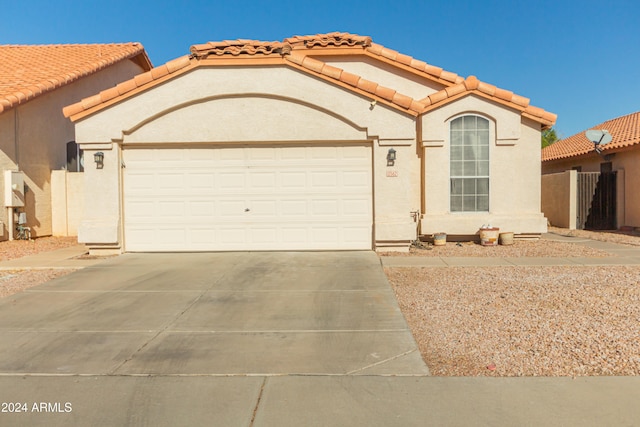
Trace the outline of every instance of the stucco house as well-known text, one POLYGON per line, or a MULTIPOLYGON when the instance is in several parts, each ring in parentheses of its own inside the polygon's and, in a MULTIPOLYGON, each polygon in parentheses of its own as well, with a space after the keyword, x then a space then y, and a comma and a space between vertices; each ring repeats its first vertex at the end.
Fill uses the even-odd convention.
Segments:
POLYGON ((0 240, 12 237, 12 220, 18 220, 18 213, 26 213, 27 223, 34 237, 52 235, 54 227, 52 200, 57 196, 52 194, 52 171, 64 169, 75 172, 82 171, 81 155, 75 142, 75 127, 62 114, 62 108, 104 89, 112 88, 118 83, 151 69, 151 64, 142 46, 138 43, 118 44, 66 45, 0 45, 0 199, 3 203, 0 218, 2 225, 0 240))
POLYGON ((636 190, 640 180, 640 112, 636 112, 606 121, 589 129, 607 130, 611 136, 611 142, 601 147, 600 153, 596 152, 594 145, 587 137, 585 130, 542 149, 543 197, 543 210, 553 224, 571 228, 595 228, 604 229, 627 228, 640 228, 640 193, 636 190))
POLYGON ((180 251, 241 250, 406 249, 418 233, 446 232, 451 235, 475 235, 483 224, 490 224, 526 237, 546 232, 546 221, 540 210, 540 130, 552 126, 557 116, 530 105, 528 99, 471 77, 464 78, 375 43, 368 37, 344 33, 328 33, 268 42, 249 40, 213 42, 191 46, 190 53, 64 109, 64 114, 76 124, 76 137, 87 158, 97 162, 85 166, 85 214, 78 237, 94 251, 180 251))

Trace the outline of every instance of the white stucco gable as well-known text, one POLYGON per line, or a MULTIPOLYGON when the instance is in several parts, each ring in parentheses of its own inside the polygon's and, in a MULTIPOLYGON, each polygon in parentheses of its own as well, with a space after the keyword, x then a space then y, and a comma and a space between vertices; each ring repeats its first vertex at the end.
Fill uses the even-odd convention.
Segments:
POLYGON ((442 146, 446 142, 448 129, 447 123, 456 116, 464 114, 472 114, 476 113, 486 117, 494 122, 496 126, 496 144, 501 145, 515 144, 521 137, 521 113, 516 110, 480 97, 476 95, 470 94, 462 98, 426 113, 420 118, 423 132, 421 140, 422 146, 442 146))
POLYGON ((199 68, 127 99, 81 120, 76 124, 77 141, 82 144, 118 141, 143 142, 195 141, 205 137, 206 142, 243 140, 259 138, 265 140, 307 140, 311 137, 320 140, 361 140, 370 139, 415 141, 415 118, 381 104, 372 107, 370 99, 291 68, 281 67, 257 67, 199 68))

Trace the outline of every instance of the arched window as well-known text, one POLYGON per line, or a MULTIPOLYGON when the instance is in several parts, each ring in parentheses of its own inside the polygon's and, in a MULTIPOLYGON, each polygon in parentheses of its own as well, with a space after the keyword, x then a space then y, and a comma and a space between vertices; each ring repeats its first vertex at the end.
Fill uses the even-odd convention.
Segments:
POLYGON ((489 212, 489 145, 490 132, 489 121, 485 118, 473 115, 466 115, 453 120, 450 125, 450 212, 489 212))

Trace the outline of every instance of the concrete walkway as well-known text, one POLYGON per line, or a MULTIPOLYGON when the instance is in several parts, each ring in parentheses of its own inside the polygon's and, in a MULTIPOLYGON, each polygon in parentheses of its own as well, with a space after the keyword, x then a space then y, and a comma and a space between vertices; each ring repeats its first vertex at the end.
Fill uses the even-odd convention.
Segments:
POLYGON ((87 257, 83 259, 82 256, 86 255, 88 251, 85 245, 77 245, 48 252, 44 252, 24 257, 0 262, 0 270, 21 270, 44 269, 80 269, 94 265, 103 262, 106 258, 87 257))
MULTIPOLYGON (((66 264, 82 270, 0 302, 0 401, 6 411, 0 412, 1 426, 138 425, 171 426, 180 425, 201 426, 570 426, 640 425, 640 377, 518 378, 430 377, 413 356, 417 354, 403 347, 404 322, 397 323, 397 303, 390 303, 388 283, 380 287, 380 261, 370 252, 371 262, 363 268, 345 252, 320 265, 299 254, 278 263, 272 258, 233 258, 234 254, 220 254, 217 262, 206 261, 208 254, 197 254, 203 273, 186 278, 194 266, 175 254, 159 254, 149 270, 144 254, 130 254, 106 260, 68 260, 73 250, 29 257, 11 262, 11 268, 49 268, 66 264), (300 315, 307 312, 332 323, 324 340, 300 341, 292 347, 291 331, 317 327, 300 315), (244 338, 237 328, 242 324, 249 329, 249 342, 261 347, 248 353, 237 346, 244 338), (296 289, 276 289, 279 281, 291 279, 291 273, 301 278, 296 289), (375 330, 379 333, 363 340, 356 335, 375 330), (316 302, 325 300, 325 313, 317 313, 316 302), (323 284, 308 280, 304 277, 323 277, 323 284), (254 370, 238 368, 252 360, 254 370), (360 328, 349 340, 340 336, 360 328), (351 281, 349 291, 335 292, 351 281), (355 270, 346 282, 342 281, 349 270, 355 270)), ((584 240, 575 243, 607 248, 627 265, 637 265, 640 254, 634 249, 584 240)), ((551 259, 522 265, 578 265, 575 259, 551 259)), ((471 265, 477 261, 446 258, 440 266, 471 265)), ((495 265, 496 259, 486 258, 479 265, 495 265)), ((382 262, 411 259, 383 257, 382 262)))

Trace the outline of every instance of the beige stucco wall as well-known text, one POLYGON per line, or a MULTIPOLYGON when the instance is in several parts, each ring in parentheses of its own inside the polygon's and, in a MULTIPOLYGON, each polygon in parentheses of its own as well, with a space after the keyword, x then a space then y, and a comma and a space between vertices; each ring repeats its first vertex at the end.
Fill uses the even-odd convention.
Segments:
POLYGON ((542 211, 546 217, 553 226, 561 227, 571 229, 576 229, 577 201, 577 172, 572 170, 553 174, 542 175, 542 211))
POLYGON ((83 173, 77 172, 69 172, 65 170, 54 170, 51 174, 52 228, 52 235, 57 236, 77 236, 79 223, 81 221, 84 210, 84 178, 83 173))
MULTIPOLYGON (((53 232, 51 182, 51 170, 66 168, 66 143, 75 140, 74 125, 62 115, 62 108, 134 76, 143 70, 131 61, 123 61, 95 74, 86 77, 0 114, 0 169, 23 170, 25 178, 25 183, 28 188, 25 208, 28 224, 31 228, 33 237, 51 235, 53 232)), ((6 224, 7 220, 6 208, 1 210, 0 221, 6 224)), ((3 191, 2 179, 0 175, 0 191, 3 191)), ((4 238, 9 237, 5 227, 4 238)))
POLYGON ((617 218, 618 227, 626 226, 635 228, 640 227, 640 194, 637 189, 640 178, 640 147, 636 145, 608 156, 606 160, 600 156, 592 154, 578 158, 544 162, 542 166, 542 173, 545 174, 561 172, 576 167, 581 167, 581 172, 599 172, 601 163, 611 161, 613 170, 618 171, 617 188, 618 193, 617 218))
POLYGON ((425 163, 424 171, 425 189, 424 215, 421 224, 423 234, 442 232, 454 235, 475 235, 481 226, 487 224, 519 234, 535 234, 546 232, 546 220, 540 211, 540 125, 530 120, 521 118, 520 113, 493 102, 471 95, 426 114, 422 120, 422 141, 425 163), (476 114, 490 120, 490 191, 489 212, 450 213, 450 166, 449 125, 452 120, 465 114, 476 114))
POLYGON ((121 148, 131 144, 164 144, 169 143, 214 144, 218 143, 235 144, 250 142, 295 142, 338 143, 348 141, 371 141, 373 145, 375 240, 403 240, 407 242, 415 237, 415 224, 409 212, 420 209, 420 162, 416 146, 414 117, 380 104, 371 108, 370 99, 288 67, 235 67, 198 69, 79 121, 76 125, 77 139, 89 159, 97 149, 105 154, 104 169, 97 169, 92 165, 85 168, 85 214, 79 230, 79 241, 97 246, 103 245, 122 246, 122 225, 120 184, 121 148), (392 146, 398 151, 398 160, 391 174, 387 177, 386 154, 392 146))

